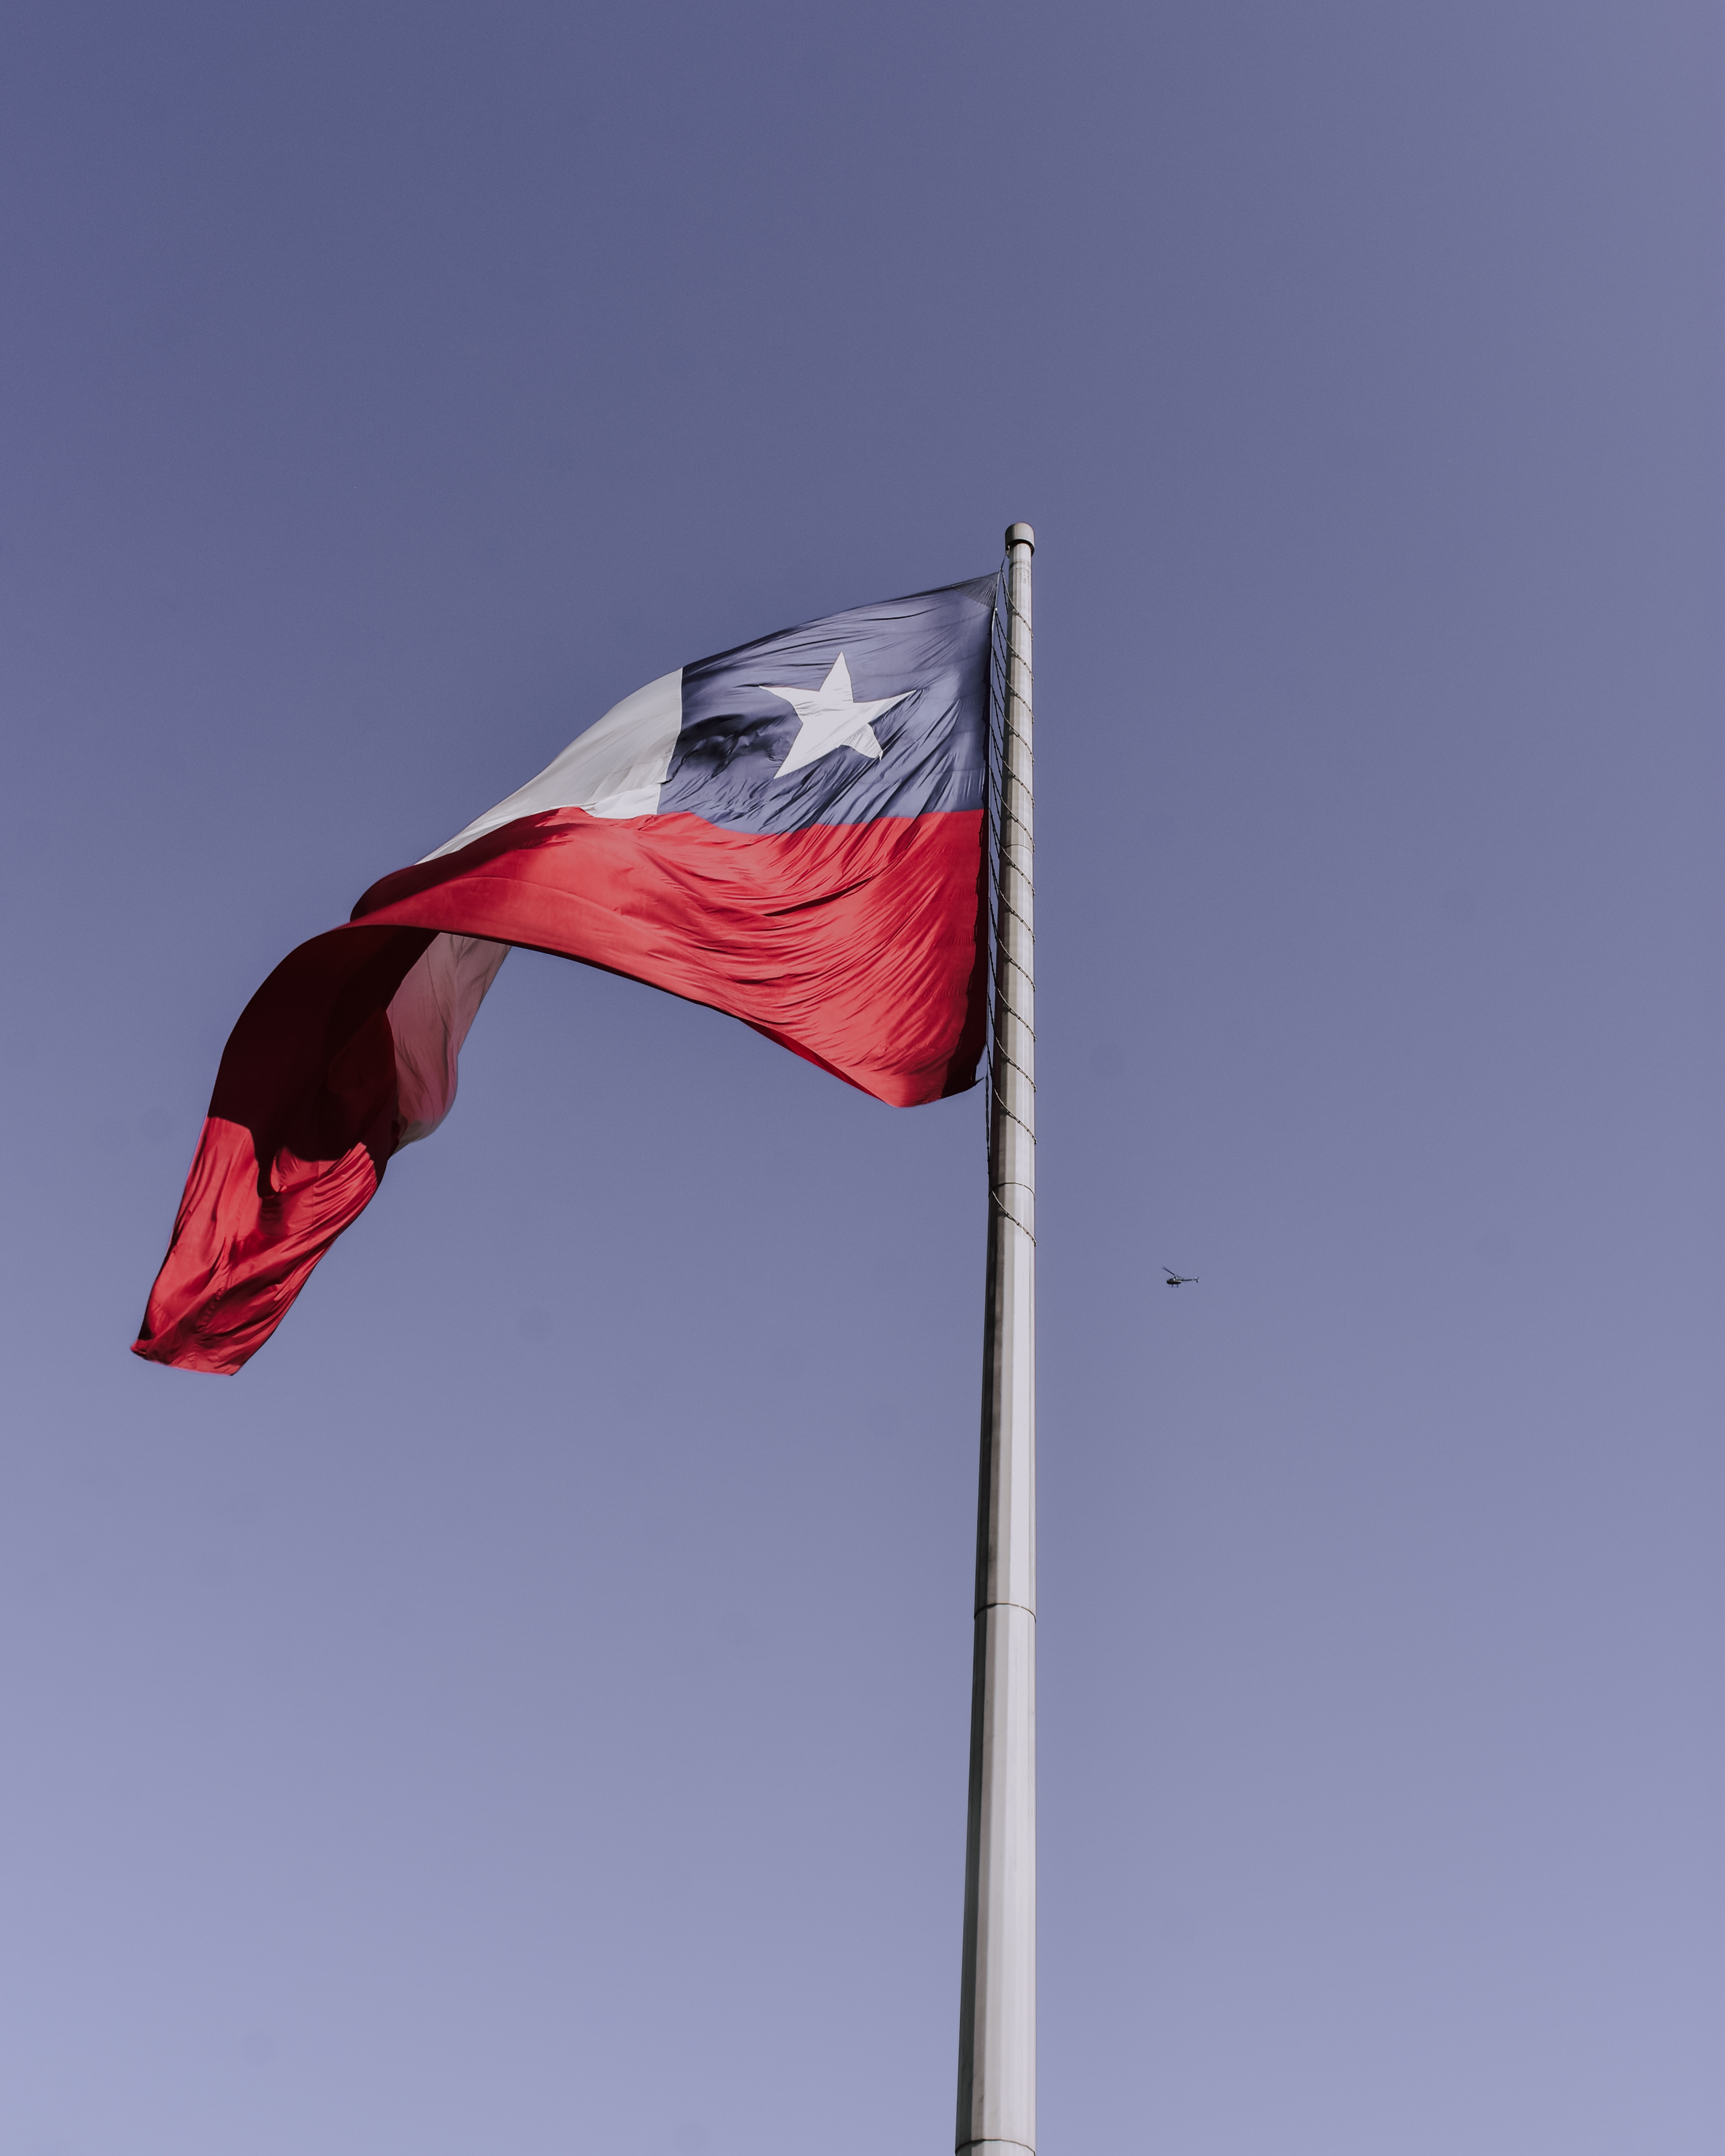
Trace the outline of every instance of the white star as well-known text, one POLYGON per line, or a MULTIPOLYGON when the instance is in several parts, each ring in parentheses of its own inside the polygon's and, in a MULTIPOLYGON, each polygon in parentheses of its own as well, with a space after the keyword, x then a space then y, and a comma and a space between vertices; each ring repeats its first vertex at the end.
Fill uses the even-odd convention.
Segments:
POLYGON ((882 700, 855 701, 845 660, 841 650, 819 690, 758 684, 768 692, 793 705, 802 724, 799 734, 775 776, 783 776, 816 761, 840 747, 848 747, 874 760, 884 754, 870 722, 914 692, 906 691, 882 700))

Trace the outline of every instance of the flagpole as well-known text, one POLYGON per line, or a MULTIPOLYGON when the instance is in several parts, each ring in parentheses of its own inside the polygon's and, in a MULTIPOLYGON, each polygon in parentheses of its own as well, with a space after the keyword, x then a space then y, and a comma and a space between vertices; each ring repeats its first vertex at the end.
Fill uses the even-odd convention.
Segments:
POLYGON ((1014 523, 1006 531, 1007 673, 999 812, 988 1154, 989 1202, 964 1932, 956 2147, 961 2156, 1016 2156, 1035 2145, 1034 1373, 1034 1154, 1031 593, 1034 534, 1029 524, 1014 523))

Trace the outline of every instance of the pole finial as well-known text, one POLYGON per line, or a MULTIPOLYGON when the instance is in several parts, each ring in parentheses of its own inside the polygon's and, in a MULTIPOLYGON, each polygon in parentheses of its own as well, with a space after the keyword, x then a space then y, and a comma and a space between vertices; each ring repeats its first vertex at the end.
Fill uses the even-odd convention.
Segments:
POLYGON ((1027 522, 1014 522, 1007 527, 1004 536, 1004 543, 1009 550, 1014 544, 1024 543, 1034 551, 1034 536, 1033 527, 1027 522))

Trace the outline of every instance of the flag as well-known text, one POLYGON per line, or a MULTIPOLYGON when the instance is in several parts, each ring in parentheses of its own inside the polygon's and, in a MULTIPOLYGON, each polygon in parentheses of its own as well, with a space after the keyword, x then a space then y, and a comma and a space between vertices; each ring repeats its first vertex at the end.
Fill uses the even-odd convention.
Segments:
POLYGON ((624 974, 728 1014, 885 1102, 911 1106, 972 1085, 983 1047, 987 937, 983 906, 991 634, 996 581, 991 578, 840 613, 679 669, 627 696, 528 783, 421 861, 374 883, 344 924, 290 952, 249 1002, 228 1040, 177 1220, 134 1352, 182 1368, 232 1373, 271 1335, 323 1253, 367 1206, 393 1152, 434 1131, 454 1102, 461 1045, 511 945, 531 947, 624 974))

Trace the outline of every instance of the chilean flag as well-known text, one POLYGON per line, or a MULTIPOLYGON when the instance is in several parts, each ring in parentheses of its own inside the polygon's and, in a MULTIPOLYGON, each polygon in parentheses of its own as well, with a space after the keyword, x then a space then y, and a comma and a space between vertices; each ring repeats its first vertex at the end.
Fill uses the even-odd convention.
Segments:
POLYGON ((346 924, 294 950, 253 997, 228 1040, 172 1235, 133 1352, 181 1368, 233 1373, 269 1338, 324 1251, 368 1204, 393 1152, 436 1129, 454 1101, 459 1047, 511 945, 529 946, 619 973, 727 1013, 886 1103, 931 1101, 971 1086, 983 1049, 986 960, 983 831, 988 763, 989 665, 996 581, 990 578, 838 613, 681 668, 637 690, 578 737, 542 773, 424 859, 373 884, 346 924))

